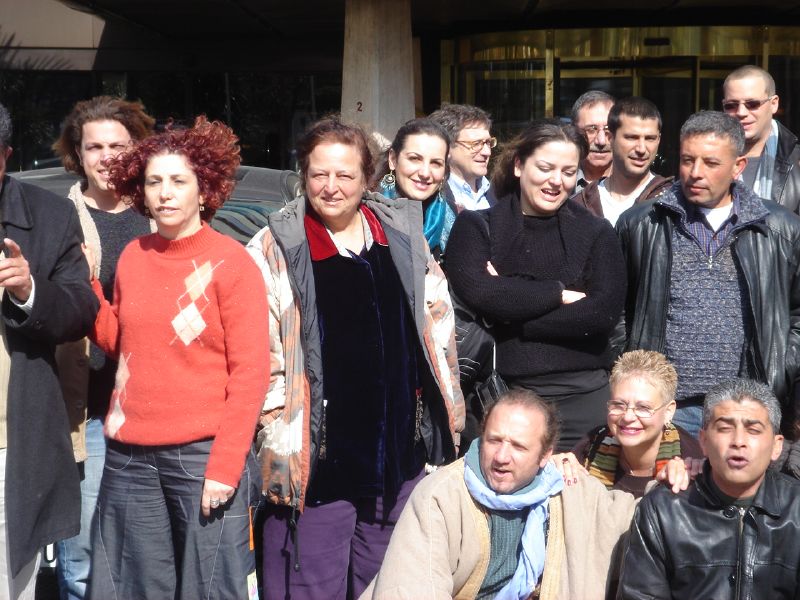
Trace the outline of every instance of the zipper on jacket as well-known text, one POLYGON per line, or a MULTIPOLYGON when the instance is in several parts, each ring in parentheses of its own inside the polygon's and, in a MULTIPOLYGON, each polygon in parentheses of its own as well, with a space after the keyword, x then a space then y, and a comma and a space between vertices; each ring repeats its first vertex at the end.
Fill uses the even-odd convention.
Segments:
POLYGON ((738 507, 739 514, 738 527, 737 561, 736 570, 736 587, 734 599, 739 600, 741 591, 742 567, 743 528, 744 526, 744 517, 746 513, 746 509, 742 507, 738 507))
POLYGON ((297 500, 295 499, 292 503, 291 510, 291 514, 288 522, 293 549, 293 568, 295 572, 299 572, 300 568, 299 551, 299 541, 297 533, 297 500))
POLYGON ((328 399, 323 399, 323 406, 321 422, 321 428, 319 449, 318 456, 319 460, 326 460, 326 442, 327 434, 326 436, 327 408, 328 399))

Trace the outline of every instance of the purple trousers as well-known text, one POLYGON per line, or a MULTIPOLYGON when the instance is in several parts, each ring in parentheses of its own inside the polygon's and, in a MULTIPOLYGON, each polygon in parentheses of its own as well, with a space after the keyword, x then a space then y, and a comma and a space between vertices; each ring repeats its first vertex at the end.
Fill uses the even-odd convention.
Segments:
POLYGON ((297 558, 289 524, 292 510, 284 506, 269 505, 263 528, 263 600, 355 600, 361 595, 379 570, 395 525, 414 487, 424 477, 424 472, 403 484, 396 496, 336 501, 306 506, 303 513, 297 515, 297 558), (299 570, 294 570, 296 559, 300 566, 299 570))

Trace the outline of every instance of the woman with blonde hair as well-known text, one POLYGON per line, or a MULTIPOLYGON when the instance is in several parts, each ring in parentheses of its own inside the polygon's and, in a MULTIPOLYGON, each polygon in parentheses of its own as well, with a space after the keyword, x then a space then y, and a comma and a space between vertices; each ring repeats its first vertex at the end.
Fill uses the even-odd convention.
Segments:
MULTIPOLYGON (((676 457, 702 459, 702 451, 697 440, 686 431, 671 422, 676 409, 675 394, 677 383, 677 372, 665 356, 655 351, 635 350, 624 354, 616 361, 609 379, 611 397, 607 405, 608 412, 606 425, 595 428, 576 445, 571 454, 554 456, 554 462, 564 470, 567 462, 573 468, 579 465, 610 488, 625 491, 637 497, 643 496, 647 485, 668 461, 676 457)), ((568 485, 571 473, 566 476, 568 485)))

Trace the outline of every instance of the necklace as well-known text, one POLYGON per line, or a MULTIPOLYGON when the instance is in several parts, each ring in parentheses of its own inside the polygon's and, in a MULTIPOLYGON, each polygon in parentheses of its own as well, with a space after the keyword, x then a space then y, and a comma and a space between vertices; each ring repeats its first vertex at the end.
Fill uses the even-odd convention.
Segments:
POLYGON ((635 469, 631 468, 629 464, 622 454, 620 454, 620 460, 619 464, 627 474, 637 477, 652 477, 654 473, 655 467, 655 462, 648 468, 639 468, 635 469))

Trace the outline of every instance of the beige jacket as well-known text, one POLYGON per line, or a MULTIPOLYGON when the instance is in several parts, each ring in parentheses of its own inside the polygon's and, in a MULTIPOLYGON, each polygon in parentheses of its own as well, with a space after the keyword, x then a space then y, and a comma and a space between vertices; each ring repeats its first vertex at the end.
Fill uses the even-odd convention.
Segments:
MULTIPOLYGON (((414 490, 396 526, 379 573, 362 596, 360 600, 422 600, 445 599, 470 600, 475 598, 487 571, 490 554, 487 510, 472 500, 464 482, 464 463, 463 458, 423 479, 414 490)), ((636 503, 632 495, 617 491, 609 491, 593 477, 581 475, 578 484, 564 488, 562 493, 551 498, 545 564, 540 593, 540 600, 601 600, 606 597, 611 564, 616 562, 622 547, 621 538, 628 530, 636 503)))

